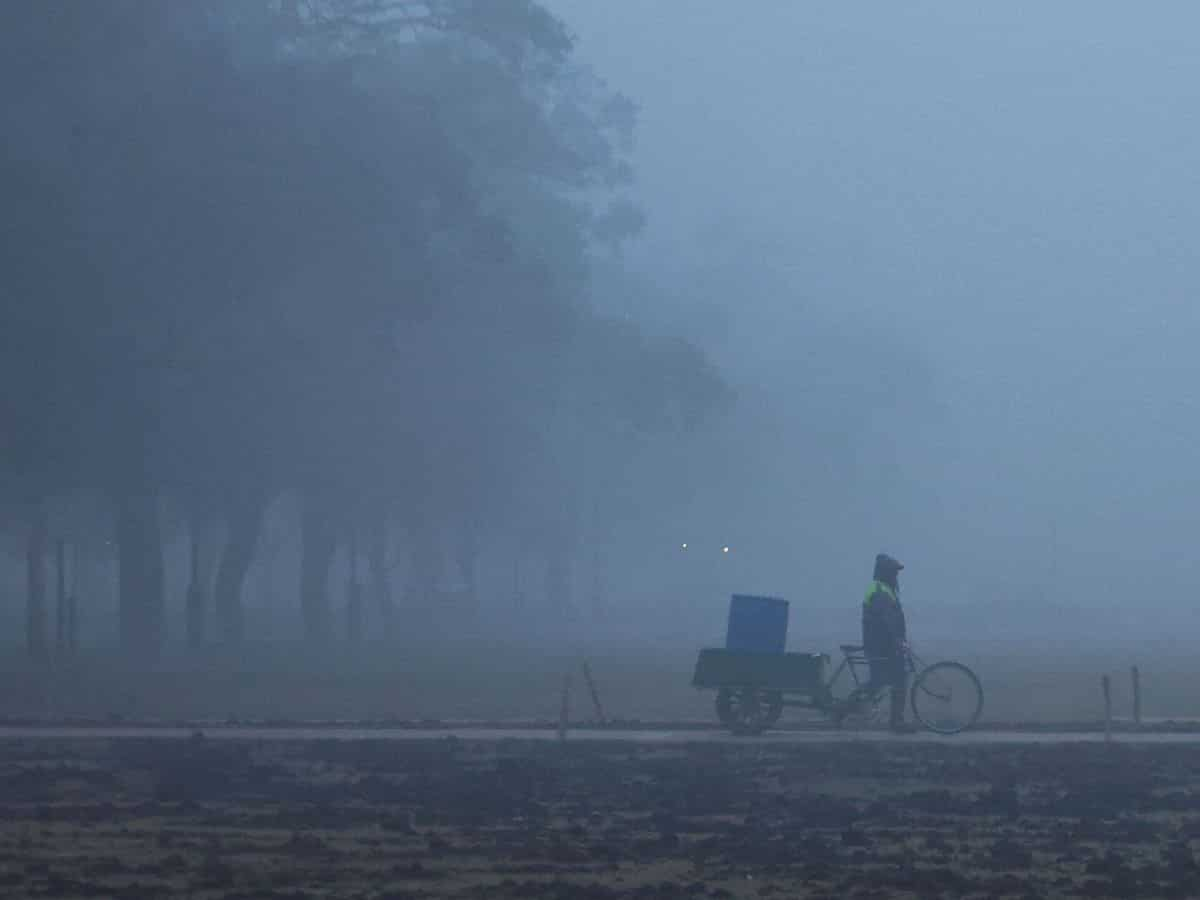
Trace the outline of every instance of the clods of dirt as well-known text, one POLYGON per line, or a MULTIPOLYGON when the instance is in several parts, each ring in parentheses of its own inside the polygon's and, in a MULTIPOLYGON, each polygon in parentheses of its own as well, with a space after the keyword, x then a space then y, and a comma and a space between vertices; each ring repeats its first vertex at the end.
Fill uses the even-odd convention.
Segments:
POLYGON ((559 746, 532 742, 223 742, 198 738, 183 740, 0 743, 0 892, 10 896, 95 897, 313 898, 333 895, 379 900, 449 897, 677 900, 811 897, 1189 897, 1199 894, 1200 772, 1188 747, 1095 745, 999 747, 947 743, 643 746, 581 741, 559 746))

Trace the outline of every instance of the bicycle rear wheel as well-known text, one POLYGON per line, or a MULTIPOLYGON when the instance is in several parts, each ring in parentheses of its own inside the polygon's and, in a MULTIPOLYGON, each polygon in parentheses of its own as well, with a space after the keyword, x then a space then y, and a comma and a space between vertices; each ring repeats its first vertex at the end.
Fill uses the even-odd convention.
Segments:
POLYGON ((926 729, 939 734, 950 735, 962 732, 975 725, 982 711, 983 691, 977 676, 965 665, 955 662, 938 662, 922 670, 915 679, 910 692, 910 699, 914 715, 926 729))

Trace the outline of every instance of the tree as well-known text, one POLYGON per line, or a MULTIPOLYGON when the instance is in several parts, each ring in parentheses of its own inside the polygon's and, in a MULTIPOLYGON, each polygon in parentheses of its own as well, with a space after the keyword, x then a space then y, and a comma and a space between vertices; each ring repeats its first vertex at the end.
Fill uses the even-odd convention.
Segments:
MULTIPOLYGON (((578 474, 618 465, 628 435, 703 414, 713 394, 705 361, 678 344, 650 341, 587 310, 583 298, 594 254, 640 228, 640 214, 622 198, 635 108, 573 62, 567 29, 537 3, 481 0, 223 0, 202 4, 49 2, 0 8, 0 94, 17 127, 0 155, 0 187, 10 201, 0 259, 0 288, 6 299, 0 331, 0 467, 9 501, 31 511, 30 560, 43 552, 38 513, 51 499, 86 492, 106 497, 117 550, 122 641, 133 656, 153 657, 165 636, 164 508, 180 508, 194 535, 211 526, 225 535, 213 581, 214 620, 222 640, 235 645, 244 635, 242 593, 267 508, 285 492, 299 499, 300 605, 310 639, 328 641, 334 620, 327 591, 331 561, 352 534, 366 535, 377 608, 384 609, 383 537, 407 526, 428 540, 444 531, 457 535, 459 566, 468 573, 480 546, 524 519, 567 540, 552 555, 561 581, 571 533, 538 510, 584 508, 605 479, 578 474), (603 461, 582 450, 593 443, 615 451, 603 461)), ((196 640, 208 577, 197 570, 188 595, 196 640)), ((43 592, 31 562, 29 618, 32 649, 43 592)))

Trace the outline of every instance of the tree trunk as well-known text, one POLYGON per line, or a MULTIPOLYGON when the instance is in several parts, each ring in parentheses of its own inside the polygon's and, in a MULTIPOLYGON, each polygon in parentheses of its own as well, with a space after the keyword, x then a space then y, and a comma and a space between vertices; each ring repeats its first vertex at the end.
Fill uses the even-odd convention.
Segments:
POLYGON ((190 572, 186 603, 186 629, 188 646, 194 649, 202 648, 205 638, 205 630, 207 607, 207 581, 204 575, 201 560, 201 540, 200 525, 194 519, 190 525, 190 572))
POLYGON ((347 640, 352 644, 361 644, 363 637, 364 616, 363 611, 363 593, 362 586, 355 576, 351 576, 347 586, 346 614, 347 618, 347 640))
POLYGON ((27 575, 27 615, 26 628, 27 650, 33 661, 44 662, 48 657, 46 626, 46 598, 47 582, 44 562, 47 542, 47 517, 44 509, 40 504, 33 510, 26 549, 27 575))
POLYGON ((346 596, 347 640, 352 644, 361 643, 363 635, 363 588, 358 576, 358 549, 357 530, 353 525, 350 530, 347 552, 349 575, 346 596))
POLYGON ((387 526, 378 523, 371 533, 367 550, 368 577, 371 602, 380 618, 381 628, 384 634, 391 636, 393 625, 393 605, 389 575, 386 558, 387 544, 387 526))
POLYGON ((214 595, 214 608, 225 644, 238 645, 244 637, 244 612, 242 600, 242 590, 246 575, 254 559, 255 551, 262 525, 266 504, 261 498, 253 497, 239 504, 231 511, 228 523, 228 536, 217 573, 214 595))
POLYGON ((79 635, 78 600, 79 566, 80 555, 78 547, 73 545, 70 563, 70 580, 67 597, 67 641, 69 653, 73 656, 77 655, 79 645, 78 641, 79 635))
POLYGON ((69 617, 66 578, 66 548, 65 541, 61 538, 56 541, 55 550, 56 586, 56 652, 61 656, 65 656, 69 651, 69 617))
POLYGON ((514 554, 512 572, 513 579, 512 584, 512 611, 519 614, 524 611, 525 604, 522 590, 521 569, 521 552, 519 548, 514 554))
POLYGON ((131 493, 122 496, 118 502, 116 535, 118 548, 120 633, 122 646, 127 652, 144 659, 155 658, 159 653, 164 635, 164 566, 158 500, 153 494, 131 493))
POLYGON ((566 619, 572 618, 577 613, 573 591, 574 582, 573 573, 574 556, 579 542, 579 517, 574 501, 568 498, 567 502, 548 523, 550 529, 545 535, 543 544, 547 559, 546 588, 548 611, 551 616, 566 619))
POLYGON ((591 610, 593 618, 599 622, 608 619, 609 604, 608 554, 598 546, 593 555, 593 580, 591 610))
POLYGON ((463 583, 466 590, 468 607, 474 612, 478 609, 478 559, 480 550, 478 531, 473 525, 468 524, 461 526, 456 544, 456 560, 463 583))
POLYGON ((549 549, 546 582, 547 600, 551 611, 555 614, 570 614, 573 608, 571 560, 569 545, 565 541, 555 540, 549 549))
POLYGON ((70 655, 73 656, 77 655, 79 646, 78 637, 78 598, 76 593, 73 591, 68 594, 67 602, 68 622, 67 644, 70 655))
POLYGON ((438 584, 441 573, 440 549, 432 529, 423 523, 414 528, 412 534, 411 565, 409 574, 410 580, 410 594, 414 603, 424 614, 434 610, 436 605, 438 584))
POLYGON ((325 643, 331 639, 331 618, 328 591, 329 568, 336 549, 336 538, 332 527, 329 504, 312 495, 304 497, 301 525, 302 529, 300 586, 302 612, 306 639, 314 643, 325 643))

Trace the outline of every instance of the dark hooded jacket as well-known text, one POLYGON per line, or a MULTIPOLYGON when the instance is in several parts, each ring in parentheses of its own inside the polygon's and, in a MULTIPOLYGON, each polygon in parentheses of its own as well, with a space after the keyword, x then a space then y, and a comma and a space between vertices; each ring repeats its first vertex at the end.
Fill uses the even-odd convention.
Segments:
POLYGON ((877 563, 873 581, 864 600, 862 619, 863 643, 867 656, 888 656, 899 655, 902 645, 906 639, 906 624, 904 612, 899 597, 898 578, 895 570, 877 563))

